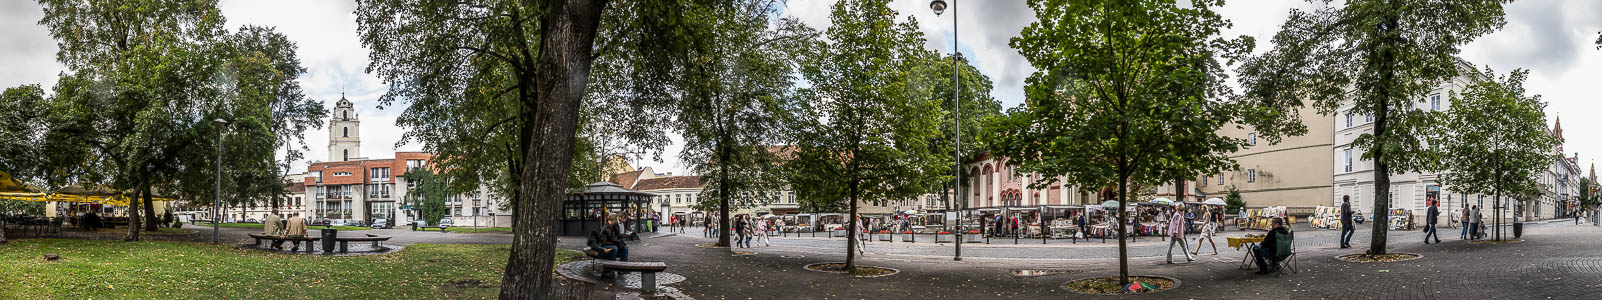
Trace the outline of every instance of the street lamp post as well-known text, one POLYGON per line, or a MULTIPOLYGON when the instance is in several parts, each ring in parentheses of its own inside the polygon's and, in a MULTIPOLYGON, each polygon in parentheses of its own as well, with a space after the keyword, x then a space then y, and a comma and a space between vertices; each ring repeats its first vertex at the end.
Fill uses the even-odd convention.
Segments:
POLYGON ((214 228, 214 244, 220 244, 220 235, 219 231, 220 223, 220 211, 219 206, 221 202, 220 198, 221 190, 221 169, 222 159, 221 161, 222 147, 223 129, 229 122, 220 118, 213 121, 218 125, 217 157, 216 164, 215 185, 216 189, 214 202, 212 206, 214 213, 212 217, 214 228))
MULTIPOLYGON (((953 50, 955 54, 953 58, 953 99, 955 107, 955 124, 954 128, 955 148, 955 180, 954 190, 956 194, 952 199, 958 199, 962 194, 961 187, 963 186, 961 178, 962 171, 961 152, 960 135, 961 131, 960 98, 960 64, 962 56, 957 44, 958 33, 957 28, 957 19, 954 8, 955 0, 952 0, 950 7, 953 11, 953 50)), ((955 231, 956 242, 953 261, 961 261, 961 247, 963 243, 962 216, 964 201, 958 201, 957 211, 956 232, 955 231)), ((929 7, 939 16, 948 8, 948 3, 944 0, 932 0, 929 7)))

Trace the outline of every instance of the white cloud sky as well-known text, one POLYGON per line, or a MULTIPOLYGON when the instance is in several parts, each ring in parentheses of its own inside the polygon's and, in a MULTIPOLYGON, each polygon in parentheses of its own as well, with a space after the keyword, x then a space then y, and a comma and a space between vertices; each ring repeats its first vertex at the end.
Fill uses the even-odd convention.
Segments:
MULTIPOLYGON (((1508 5, 1508 26, 1463 48, 1462 57, 1477 65, 1505 73, 1519 67, 1533 70, 1527 88, 1547 100, 1548 123, 1563 114, 1567 156, 1580 151, 1582 169, 1588 168, 1602 144, 1592 131, 1602 129, 1602 118, 1589 118, 1587 114, 1602 109, 1590 88, 1602 78, 1602 52, 1592 43, 1602 25, 1602 3, 1592 1, 1524 0, 1508 5)), ((357 106, 362 119, 363 157, 390 158, 393 152, 417 150, 422 146, 413 144, 397 149, 393 146, 404 131, 393 124, 404 105, 378 110, 376 100, 387 88, 377 77, 365 73, 368 51, 362 47, 357 37, 353 1, 301 0, 268 1, 224 0, 220 6, 231 30, 245 24, 273 26, 299 45, 302 64, 309 72, 300 81, 309 96, 326 102, 330 108, 342 93, 357 106)), ((928 40, 927 48, 950 54, 953 13, 960 19, 959 50, 996 84, 993 96, 1009 108, 1022 103, 1022 80, 1036 70, 1006 44, 1036 18, 1023 1, 955 1, 955 7, 939 17, 929 10, 927 0, 896 0, 890 4, 904 18, 916 18, 928 40)), ((37 23, 43 12, 32 0, 0 0, 0 51, 8 72, 0 72, 0 87, 37 83, 49 88, 62 68, 55 60, 56 44, 37 23)), ((1292 0, 1232 1, 1218 11, 1236 25, 1224 35, 1252 35, 1258 40, 1257 53, 1264 51, 1290 8, 1311 6, 1306 1, 1292 0)), ((827 27, 831 0, 790 0, 783 12, 819 29, 827 27)), ((689 173, 678 157, 682 145, 667 148, 662 161, 636 161, 635 166, 651 166, 660 172, 689 173)), ((327 160, 327 129, 307 133, 312 160, 327 160)))

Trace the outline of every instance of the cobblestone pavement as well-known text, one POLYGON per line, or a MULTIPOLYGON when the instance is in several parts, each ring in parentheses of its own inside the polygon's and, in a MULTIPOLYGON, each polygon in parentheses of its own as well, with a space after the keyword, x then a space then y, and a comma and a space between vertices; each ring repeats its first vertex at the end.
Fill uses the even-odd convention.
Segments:
MULTIPOLYGON (((1525 242, 1500 245, 1474 245, 1458 239, 1457 229, 1442 229, 1444 243, 1424 245, 1420 231, 1391 232, 1389 251, 1423 254, 1423 259, 1390 263, 1354 263, 1335 260, 1336 255, 1363 253, 1369 241, 1368 230, 1359 229, 1351 249, 1337 248, 1338 231, 1304 228, 1297 229, 1298 263, 1302 272, 1275 277, 1238 269, 1243 252, 1221 247, 1219 256, 1212 256, 1209 249, 1194 263, 1165 264, 1161 255, 1167 243, 1143 241, 1131 247, 1130 274, 1170 276, 1182 280, 1180 287, 1140 298, 1213 299, 1595 299, 1602 291, 1602 247, 1602 228, 1556 222, 1526 225, 1525 242)), ((630 248, 633 261, 666 261, 671 271, 688 278, 672 286, 697 299, 753 298, 757 299, 972 298, 1007 298, 1080 296, 1060 288, 1067 280, 1117 274, 1116 246, 1086 245, 964 245, 964 261, 951 261, 949 247, 876 242, 868 244, 868 254, 860 260, 863 264, 899 269, 902 273, 884 278, 856 279, 801 269, 805 264, 844 260, 843 239, 775 238, 773 247, 755 247, 756 255, 732 256, 729 249, 700 248, 693 245, 712 241, 695 233, 651 240, 653 245, 630 248), (1061 270, 1067 274, 1026 277, 1013 275, 1015 270, 1061 270)), ((569 240, 563 240, 562 247, 578 247, 569 240)), ((1246 232, 1230 231, 1225 236, 1238 236, 1246 232)))

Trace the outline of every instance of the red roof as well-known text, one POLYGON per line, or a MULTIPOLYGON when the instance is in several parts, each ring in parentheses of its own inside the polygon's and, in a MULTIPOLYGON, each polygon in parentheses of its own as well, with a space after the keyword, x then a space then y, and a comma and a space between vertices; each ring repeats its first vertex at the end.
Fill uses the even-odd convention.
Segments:
POLYGON ((684 188, 697 189, 706 186, 702 181, 700 176, 673 176, 671 177, 660 177, 641 180, 630 189, 641 191, 656 190, 665 189, 675 189, 684 188))

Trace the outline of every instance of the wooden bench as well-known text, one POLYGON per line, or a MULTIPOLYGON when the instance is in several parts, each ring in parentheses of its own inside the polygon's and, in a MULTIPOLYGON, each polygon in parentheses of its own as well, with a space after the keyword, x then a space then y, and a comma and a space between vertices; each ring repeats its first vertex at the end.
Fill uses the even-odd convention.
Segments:
POLYGON ((348 242, 372 242, 375 249, 380 246, 380 242, 389 240, 391 237, 372 234, 366 234, 366 237, 336 237, 335 241, 339 243, 339 253, 348 253, 348 242))
POLYGON ((427 231, 427 229, 434 228, 432 229, 437 229, 442 232, 445 232, 447 227, 443 226, 416 226, 414 230, 415 231, 427 231))
POLYGON ((262 240, 285 241, 306 241, 307 246, 306 251, 308 253, 314 252, 315 242, 320 240, 322 238, 313 236, 295 237, 284 237, 269 235, 258 233, 247 234, 255 240, 255 246, 260 247, 262 240))
POLYGON ((656 291, 656 274, 665 271, 667 265, 663 262, 633 262, 602 260, 597 260, 593 263, 600 265, 602 277, 606 277, 609 271, 622 272, 639 272, 641 275, 641 282, 642 292, 648 294, 654 294, 656 291))

